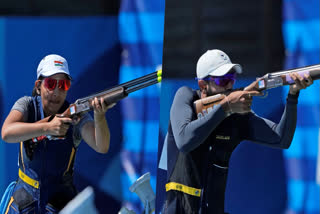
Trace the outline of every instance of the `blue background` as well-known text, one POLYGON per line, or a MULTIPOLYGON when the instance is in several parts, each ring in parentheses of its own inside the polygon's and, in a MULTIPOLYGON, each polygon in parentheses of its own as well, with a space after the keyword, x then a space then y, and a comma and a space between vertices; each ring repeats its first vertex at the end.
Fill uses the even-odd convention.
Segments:
MULTIPOLYGON (((141 214, 143 209, 141 201, 136 194, 128 191, 129 187, 143 174, 150 172, 150 182, 154 191, 156 188, 156 176, 157 162, 159 123, 160 101, 159 97, 161 84, 157 84, 135 93, 123 101, 121 108, 121 113, 123 117, 122 127, 123 145, 120 155, 122 166, 121 180, 123 195, 123 201, 122 205, 141 214)), ((120 10, 119 19, 119 31, 120 39, 123 49, 121 57, 122 61, 120 68, 120 81, 126 81, 152 72, 161 68, 162 58, 163 37, 164 23, 164 14, 165 0, 152 1, 146 0, 123 0, 120 10)))
MULTIPOLYGON (((316 183, 316 171, 320 172, 319 157, 320 159, 319 148, 319 92, 319 83, 318 81, 309 89, 302 92, 299 100, 298 113, 298 122, 297 127, 291 148, 288 150, 284 151, 285 165, 287 177, 288 200, 286 213, 291 214, 300 214, 304 213, 313 214, 320 213, 320 179, 318 174, 318 183, 316 183)), ((318 0, 312 0, 307 2, 300 0, 284 0, 283 15, 283 31, 286 50, 287 55, 285 67, 286 69, 320 63, 320 15, 319 11, 320 3, 318 0)))

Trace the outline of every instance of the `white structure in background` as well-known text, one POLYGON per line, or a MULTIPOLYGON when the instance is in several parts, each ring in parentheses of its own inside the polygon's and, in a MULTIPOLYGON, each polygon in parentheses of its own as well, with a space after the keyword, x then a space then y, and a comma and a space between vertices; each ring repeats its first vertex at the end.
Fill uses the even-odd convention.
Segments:
POLYGON ((150 174, 149 172, 143 175, 139 178, 131 185, 129 189, 131 192, 135 192, 139 197, 142 202, 143 202, 144 206, 144 213, 147 214, 151 214, 155 209, 155 200, 156 198, 155 193, 154 193, 150 183, 150 174))

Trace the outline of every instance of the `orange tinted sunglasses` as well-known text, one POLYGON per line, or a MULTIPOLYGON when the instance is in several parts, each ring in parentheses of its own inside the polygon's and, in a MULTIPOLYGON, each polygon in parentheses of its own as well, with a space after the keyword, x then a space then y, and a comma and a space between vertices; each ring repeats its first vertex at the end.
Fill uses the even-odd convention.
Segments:
POLYGON ((48 77, 44 79, 44 85, 48 90, 53 91, 58 85, 58 88, 64 90, 64 91, 68 91, 69 90, 71 85, 71 81, 68 79, 63 79, 59 80, 48 77))

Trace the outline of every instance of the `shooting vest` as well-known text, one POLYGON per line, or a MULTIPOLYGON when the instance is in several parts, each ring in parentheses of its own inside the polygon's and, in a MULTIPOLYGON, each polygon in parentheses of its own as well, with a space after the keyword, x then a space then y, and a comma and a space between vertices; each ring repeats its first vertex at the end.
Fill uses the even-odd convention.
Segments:
MULTIPOLYGON (((246 126, 245 121, 248 116, 237 114, 233 114, 221 122, 218 126, 202 144, 191 152, 185 153, 180 152, 176 145, 170 121, 169 124, 167 141, 167 153, 168 157, 167 168, 168 166, 166 187, 167 195, 166 208, 166 213, 179 213, 224 214, 224 202, 229 160, 233 151, 243 138, 245 131, 241 128, 246 126)), ((194 91, 194 101, 200 97, 194 91)), ((193 121, 197 118, 194 110, 193 121)))
MULTIPOLYGON (((48 213, 54 213, 63 207, 78 193, 73 185, 73 166, 77 149, 73 142, 73 130, 71 125, 64 140, 53 140, 43 139, 37 142, 32 142, 31 140, 20 143, 19 156, 19 177, 8 207, 8 213, 16 213, 15 211, 23 212, 48 213)), ((28 122, 31 123, 43 119, 44 115, 42 108, 41 96, 32 97, 32 101, 29 103, 28 110, 28 122)), ((66 101, 58 112, 61 113, 70 105, 66 101)))

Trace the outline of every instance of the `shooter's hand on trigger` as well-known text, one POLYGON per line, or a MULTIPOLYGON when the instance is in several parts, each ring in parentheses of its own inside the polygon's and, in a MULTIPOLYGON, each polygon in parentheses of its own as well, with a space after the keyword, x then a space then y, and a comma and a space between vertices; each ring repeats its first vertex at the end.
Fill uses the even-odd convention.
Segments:
POLYGON ((313 81, 309 74, 304 74, 304 77, 303 77, 297 73, 294 72, 289 74, 291 78, 291 79, 295 81, 295 84, 291 85, 290 84, 290 88, 289 93, 293 95, 297 94, 301 89, 304 89, 308 87, 313 84, 313 81))
POLYGON ((55 116, 51 121, 47 123, 47 127, 45 135, 60 136, 65 136, 68 130, 71 123, 72 123, 72 119, 70 118, 65 117, 55 116))
POLYGON ((260 92, 256 91, 236 91, 231 93, 228 96, 222 100, 221 104, 225 111, 229 113, 247 113, 251 111, 252 97, 253 96, 260 96, 261 94, 260 92))

